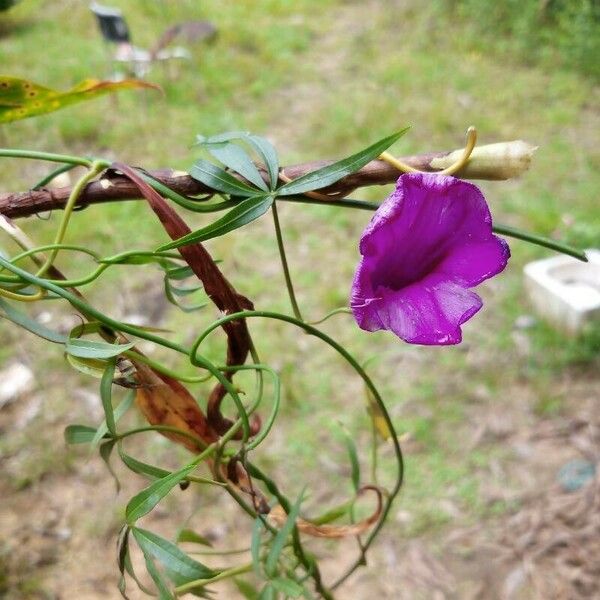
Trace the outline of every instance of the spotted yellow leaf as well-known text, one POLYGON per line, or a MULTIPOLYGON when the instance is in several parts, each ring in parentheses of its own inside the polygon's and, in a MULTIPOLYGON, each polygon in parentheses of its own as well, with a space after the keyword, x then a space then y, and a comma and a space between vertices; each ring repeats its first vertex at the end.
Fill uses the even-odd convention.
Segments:
POLYGON ((133 79, 118 81, 104 81, 93 79, 86 79, 73 88, 65 92, 53 90, 24 79, 4 76, 0 76, 0 123, 13 121, 31 117, 55 111, 71 104, 88 100, 123 89, 134 88, 145 88, 160 89, 155 84, 133 79))

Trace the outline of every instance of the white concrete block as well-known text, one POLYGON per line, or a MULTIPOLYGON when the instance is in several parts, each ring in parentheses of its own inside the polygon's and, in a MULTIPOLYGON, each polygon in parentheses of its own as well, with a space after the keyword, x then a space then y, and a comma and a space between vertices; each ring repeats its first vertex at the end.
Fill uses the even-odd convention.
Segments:
POLYGON ((600 250, 590 248, 586 253, 589 263, 584 263, 568 256, 562 255, 529 263, 525 266, 524 271, 526 288, 534 307, 539 315, 550 321, 556 328, 572 334, 580 333, 586 325, 594 321, 600 321, 600 250))

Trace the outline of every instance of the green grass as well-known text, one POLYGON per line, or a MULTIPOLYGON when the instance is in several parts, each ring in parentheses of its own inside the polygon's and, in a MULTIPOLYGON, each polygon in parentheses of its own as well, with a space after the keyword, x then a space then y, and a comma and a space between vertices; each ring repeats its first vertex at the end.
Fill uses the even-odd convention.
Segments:
MULTIPOLYGON (((422 3, 361 3, 307 0, 238 2, 149 2, 123 0, 118 3, 128 17, 137 45, 150 46, 167 24, 190 18, 210 18, 220 30, 214 44, 196 46, 192 61, 178 65, 172 77, 157 67, 149 78, 163 87, 164 95, 153 92, 126 92, 42 117, 3 126, 0 132, 6 146, 113 157, 143 167, 189 168, 196 153, 190 147, 197 133, 211 134, 230 129, 248 129, 271 138, 281 150, 283 164, 346 155, 403 126, 413 128, 395 147, 397 154, 460 147, 467 125, 477 125, 482 143, 522 138, 540 146, 531 171, 515 182, 483 184, 496 220, 589 246, 600 245, 596 197, 600 185, 598 88, 577 72, 524 63, 506 40, 471 40, 422 3)), ((419 450, 408 453, 406 490, 398 506, 415 517, 404 533, 416 534, 443 524, 450 518, 439 512, 439 498, 451 498, 469 515, 484 514, 477 488, 497 447, 483 447, 475 457, 464 441, 470 434, 470 412, 484 402, 510 405, 503 391, 524 386, 534 396, 532 411, 546 417, 564 408, 552 391, 562 373, 576 367, 591 370, 598 365, 597 335, 569 341, 542 323, 524 332, 533 350, 524 361, 517 353, 512 328, 517 315, 531 312, 522 287, 521 266, 549 253, 516 241, 508 271, 482 288, 486 309, 465 327, 465 344, 455 348, 412 348, 384 333, 370 335, 357 331, 348 315, 336 316, 323 327, 364 359, 377 358, 368 369, 381 384, 397 427, 415 438, 419 450), (490 398, 478 400, 482 387, 490 398)), ((266 446, 260 460, 276 470, 295 497, 303 479, 286 477, 292 465, 312 481, 321 481, 323 464, 334 487, 347 473, 331 466, 347 460, 331 429, 338 419, 357 435, 363 452, 368 454, 369 426, 362 387, 330 352, 288 326, 256 321, 251 324, 261 355, 283 373, 285 388, 280 430, 266 446)), ((14 7, 2 23, 3 72, 62 89, 86 77, 107 75, 106 54, 91 14, 81 2, 63 2, 47 11, 40 0, 31 0, 14 7)), ((280 211, 301 307, 311 320, 345 303, 357 256, 357 240, 370 215, 294 204, 280 211)), ((242 231, 208 243, 237 288, 265 309, 289 310, 269 217, 242 231)), ((87 244, 102 253, 155 247, 166 238, 143 202, 91 208, 75 215, 67 240, 87 244)), ((160 286, 160 272, 119 267, 105 274, 90 294, 106 310, 149 310, 155 300, 144 293, 160 286)), ((2 159, 1 188, 24 191, 48 170, 44 164, 2 159)), ((187 343, 215 314, 210 308, 205 315, 190 316, 171 310, 162 324, 179 331, 187 343)), ((48 221, 31 219, 22 226, 39 244, 50 240, 57 222, 56 214, 48 221)), ((42 382, 49 356, 52 370, 67 371, 52 348, 31 349, 42 382)), ((35 425, 30 436, 12 437, 10 449, 34 443, 35 425)), ((383 199, 385 188, 358 192, 359 197, 383 199)), ((6 327, 1 331, 5 344, 17 342, 15 332, 6 327)), ((55 382, 50 389, 64 399, 64 387, 55 382)), ((185 215, 192 226, 208 219, 185 215)), ((61 263, 69 274, 78 270, 64 259, 61 263)), ((84 381, 78 374, 65 374, 72 383, 84 381)), ((214 342, 209 353, 218 357, 221 346, 214 342)), ((63 408, 58 420, 70 413, 63 408)))

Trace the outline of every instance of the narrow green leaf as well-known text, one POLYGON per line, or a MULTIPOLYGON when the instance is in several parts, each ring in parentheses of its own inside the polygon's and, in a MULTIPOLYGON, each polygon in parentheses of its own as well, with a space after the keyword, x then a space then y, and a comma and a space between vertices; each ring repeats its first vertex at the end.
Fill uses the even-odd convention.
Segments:
POLYGON ((79 338, 84 335, 96 333, 100 331, 104 326, 101 322, 97 321, 91 321, 82 323, 81 323, 72 328, 68 336, 70 339, 74 339, 79 338))
POLYGON ((96 378, 101 379, 105 370, 107 362, 106 360, 95 359, 91 358, 82 358, 69 354, 65 355, 67 361, 73 368, 82 373, 96 378))
POLYGON ((67 353, 80 358, 90 358, 103 359, 115 357, 127 350, 131 349, 135 343, 121 344, 111 344, 106 342, 83 339, 73 338, 66 341, 65 348, 67 353))
POLYGON ((171 592, 161 573, 160 573, 150 555, 144 552, 145 563, 148 571, 157 588, 159 600, 176 600, 176 597, 171 592))
POLYGON ((276 150, 270 142, 264 138, 254 135, 249 135, 246 139, 255 149, 261 157, 265 164, 269 173, 270 181, 270 189, 273 190, 277 187, 279 171, 279 162, 276 150))
POLYGON ((231 142, 222 142, 218 143, 209 143, 202 145, 211 155, 233 171, 237 173, 252 183, 260 189, 267 192, 268 188, 253 161, 246 151, 240 146, 231 142))
POLYGON ((126 587, 127 583, 125 578, 126 562, 129 550, 129 528, 125 526, 120 529, 117 544, 117 562, 121 576, 119 580, 118 587, 122 597, 126 600, 129 600, 126 591, 126 587))
POLYGON ((8 302, 0 297, 0 317, 6 318, 14 323, 36 335, 51 342, 63 344, 67 342, 68 337, 51 330, 42 325, 26 314, 15 308, 8 302))
POLYGON ((179 532, 176 542, 181 543, 188 542, 207 546, 212 547, 211 541, 207 538, 189 529, 184 529, 179 532))
POLYGON ((354 502, 348 501, 343 503, 328 510, 315 518, 311 518, 311 522, 315 525, 322 525, 331 523, 343 517, 348 513, 352 506, 354 502))
POLYGON ((154 482, 131 499, 127 505, 126 510, 126 517, 127 523, 131 524, 148 513, 180 482, 184 479, 196 468, 197 464, 193 463, 181 469, 172 473, 154 482))
POLYGON ((194 273, 190 266, 181 266, 165 270, 165 276, 170 279, 177 280, 182 280, 194 276, 194 273))
POLYGON ((288 539, 294 528, 300 510, 300 506, 303 499, 304 492, 303 490, 292 507, 284 524, 277 533, 271 545, 265 564, 265 571, 269 577, 273 577, 276 573, 276 569, 280 554, 287 543, 288 539))
POLYGON ((99 450, 100 455, 113 479, 114 479, 116 487, 116 491, 118 494, 121 488, 120 482, 116 473, 112 467, 110 463, 110 457, 113 449, 116 442, 115 440, 108 440, 100 445, 99 450))
POLYGON ((218 571, 213 570, 190 557, 174 544, 158 535, 150 531, 138 528, 132 528, 132 532, 137 542, 145 555, 150 556, 160 562, 164 567, 171 580, 177 585, 182 585, 200 579, 208 579, 213 577, 218 574, 218 571))
POLYGON ((232 194, 238 196, 247 197, 263 195, 263 192, 244 183, 223 169, 204 159, 199 159, 192 167, 189 172, 190 176, 200 182, 213 189, 226 194, 232 194))
POLYGON ((253 147, 253 148, 261 158, 265 164, 268 170, 270 179, 270 189, 274 190, 277 186, 279 170, 279 163, 277 153, 272 144, 264 138, 244 131, 227 132, 206 138, 200 135, 196 136, 198 145, 211 144, 215 144, 239 139, 253 147))
POLYGON ((303 589, 301 585, 294 581, 288 578, 277 577, 270 581, 271 585, 278 591, 282 593, 287 597, 296 598, 303 594, 303 589))
MULTIPOLYGON (((131 407, 135 398, 135 392, 131 389, 122 401, 114 411, 114 422, 117 423, 120 419, 131 407)), ((97 429, 96 434, 91 442, 91 450, 93 450, 100 441, 108 432, 108 426, 105 418, 97 429)))
POLYGON ((224 132, 207 137, 200 134, 196 134, 196 143, 193 145, 199 145, 229 141, 233 139, 240 138, 248 135, 248 131, 243 131, 234 131, 224 132))
POLYGON ((117 561, 120 573, 123 574, 125 573, 125 560, 128 552, 129 546, 129 528, 125 525, 120 530, 117 542, 117 561))
POLYGON ((249 198, 243 201, 224 216, 205 228, 200 229, 160 247, 158 250, 163 250, 176 248, 198 242, 221 236, 231 231, 239 228, 255 220, 268 211, 273 202, 273 196, 261 196, 259 197, 249 198))
POLYGON ((118 589, 121 595, 121 597, 125 600, 130 600, 126 592, 126 579, 124 575, 122 574, 119 579, 118 584, 118 589))
POLYGON ((267 583, 261 591, 258 600, 275 600, 276 596, 276 594, 275 590, 271 584, 267 583))
POLYGON ((350 460, 351 466, 351 479, 355 493, 359 491, 360 485, 360 467, 357 450, 355 443, 349 432, 347 431, 345 427, 341 426, 341 430, 350 460))
POLYGON ((105 416, 105 420, 108 431, 113 437, 116 436, 116 429, 114 413, 112 402, 112 388, 116 363, 116 358, 107 363, 106 368, 102 377, 100 385, 100 394, 105 416))
POLYGON ((93 440, 97 430, 93 427, 82 425, 68 425, 64 431, 64 438, 67 444, 82 444, 91 442, 93 440))
POLYGON ((278 195, 291 195, 302 194, 309 191, 326 187, 332 184, 346 176, 357 171, 371 161, 377 158, 380 154, 386 150, 402 136, 409 129, 406 128, 379 141, 365 149, 349 157, 317 170, 302 176, 278 188, 278 195))
POLYGON ((199 291, 199 290, 203 289, 203 285, 184 288, 176 287, 171 285, 170 289, 172 294, 177 296, 184 297, 192 294, 199 291))
POLYGON ((145 586, 140 580, 135 571, 132 564, 129 549, 128 549, 124 558, 125 564, 125 570, 135 582, 141 591, 147 595, 152 596, 154 595, 152 591, 145 586))
POLYGON ((124 464, 132 471, 138 474, 145 475, 159 479, 161 479, 171 474, 171 472, 138 460, 124 452, 119 445, 119 455, 124 464))
POLYGON ((207 301, 203 301, 192 304, 184 304, 178 300, 177 296, 187 296, 195 292, 198 292, 204 289, 202 285, 190 288, 178 288, 172 285, 170 279, 165 275, 164 282, 165 295, 168 301, 184 312, 188 313, 202 309, 208 305, 207 297, 204 293, 202 297, 207 301))
POLYGON ((254 586, 247 581, 242 579, 234 578, 233 581, 236 586, 238 590, 246 600, 258 600, 259 596, 259 593, 254 586))
POLYGON ((256 518, 253 527, 251 539, 251 553, 254 571, 259 578, 262 576, 261 569, 260 550, 261 544, 261 535, 264 525, 260 518, 256 518))

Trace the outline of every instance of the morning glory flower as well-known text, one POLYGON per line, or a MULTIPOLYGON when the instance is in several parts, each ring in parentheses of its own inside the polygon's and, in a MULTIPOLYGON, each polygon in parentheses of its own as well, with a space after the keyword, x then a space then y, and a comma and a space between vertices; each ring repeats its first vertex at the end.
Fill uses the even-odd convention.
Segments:
POLYGON ((503 271, 511 254, 505 241, 493 235, 491 215, 483 194, 475 185, 453 177, 430 173, 407 173, 399 178, 395 190, 380 206, 362 235, 359 248, 362 258, 357 268, 351 290, 351 308, 359 327, 367 331, 390 330, 409 343, 432 345, 456 344, 462 340, 461 325, 473 316, 482 306, 482 299, 470 288, 503 271))

